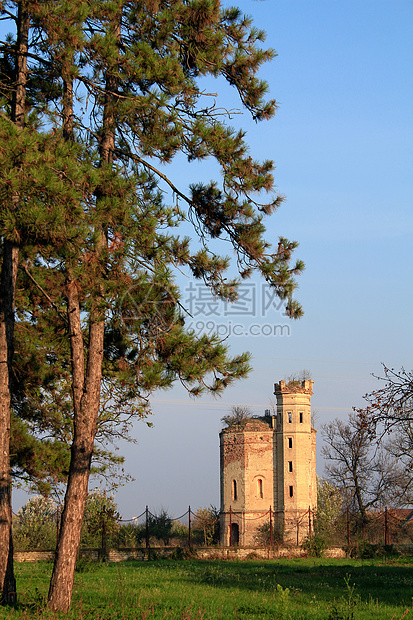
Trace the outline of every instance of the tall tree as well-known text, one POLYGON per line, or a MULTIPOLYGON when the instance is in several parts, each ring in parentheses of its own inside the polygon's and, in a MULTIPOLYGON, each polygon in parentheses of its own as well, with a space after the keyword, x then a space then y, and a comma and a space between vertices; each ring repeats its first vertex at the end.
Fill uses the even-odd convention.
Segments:
MULTIPOLYGON (((48 69, 47 109, 37 104, 36 111, 53 119, 53 130, 44 138, 55 157, 66 155, 67 163, 52 166, 60 183, 50 178, 44 188, 62 186, 62 196, 37 220, 44 234, 31 241, 26 267, 55 313, 55 330, 68 335, 72 389, 73 434, 70 469, 57 553, 49 594, 50 608, 65 611, 70 605, 76 557, 83 518, 100 403, 100 391, 104 373, 120 385, 126 400, 137 402, 137 411, 144 412, 150 395, 156 388, 165 389, 178 379, 194 397, 208 390, 216 394, 248 372, 248 355, 231 358, 218 336, 197 335, 185 328, 186 316, 174 278, 175 270, 183 270, 206 283, 216 295, 229 300, 236 299, 238 280, 228 276, 231 266, 230 258, 216 254, 217 240, 227 242, 233 247, 240 276, 247 279, 256 269, 287 303, 287 314, 296 319, 302 310, 293 297, 296 275, 302 271, 302 262, 290 263, 296 244, 280 237, 274 249, 264 238, 264 218, 278 208, 284 199, 275 192, 272 161, 256 162, 248 153, 244 131, 236 131, 225 123, 231 115, 206 88, 208 77, 224 78, 236 91, 242 104, 257 121, 273 117, 276 107, 275 101, 265 102, 266 85, 255 76, 262 63, 273 58, 274 52, 260 47, 264 37, 238 9, 223 9, 217 0, 179 0, 139 3, 116 0, 109 2, 77 3, 38 2, 33 19, 38 32, 32 53, 39 65, 48 69), (168 176, 166 166, 180 153, 190 162, 214 158, 220 169, 219 179, 179 188, 172 167, 168 176), (192 226, 198 240, 178 233, 179 225, 186 231, 192 226), (176 195, 173 203, 165 193, 165 187, 176 195), (45 227, 45 213, 52 213, 51 222, 45 227)), ((25 223, 16 220, 17 231, 25 223)))
MULTIPOLYGON (((16 30, 15 40, 9 37, 1 42, 0 105, 0 141, 1 177, 0 214, 1 246, 0 313, 0 445, 0 582, 3 602, 12 603, 17 598, 12 563, 10 468, 10 448, 11 404, 16 405, 16 390, 20 392, 14 365, 16 287, 19 265, 23 261, 25 270, 40 257, 49 255, 46 248, 60 245, 72 231, 68 225, 63 231, 59 219, 73 199, 77 205, 83 198, 81 191, 74 200, 74 194, 79 188, 79 181, 73 173, 73 167, 78 168, 76 157, 54 131, 47 134, 40 131, 41 114, 46 111, 46 105, 57 93, 51 94, 48 80, 39 88, 39 77, 45 77, 44 66, 51 72, 50 63, 44 63, 30 39, 30 31, 34 30, 36 39, 40 28, 37 24, 39 3, 24 1, 1 3, 0 10, 3 17, 15 22, 16 30), (29 58, 33 63, 29 68, 29 58), (44 249, 39 255, 39 247, 44 249)), ((21 424, 15 423, 14 429, 27 439, 27 434, 21 424)), ((28 466, 34 472, 34 460, 28 466)), ((15 454, 12 465, 16 465, 15 454)))
POLYGON ((346 423, 338 419, 322 427, 325 444, 322 453, 326 461, 326 472, 328 481, 343 491, 343 497, 354 512, 360 515, 362 523, 367 523, 367 511, 375 506, 385 503, 391 495, 394 464, 389 460, 385 450, 373 442, 366 426, 361 423, 357 415, 352 413, 346 423))
MULTIPOLYGON (((15 231, 11 232, 7 231, 2 238, 2 254, 0 284, 0 584, 2 602, 13 603, 16 599, 16 584, 13 571, 12 518, 11 503, 10 459, 9 452, 11 415, 11 385, 13 350, 14 310, 19 248, 19 238, 15 231)), ((27 60, 29 25, 30 21, 27 2, 20 2, 16 18, 17 36, 14 48, 14 71, 10 77, 12 82, 8 84, 10 107, 10 121, 18 132, 23 130, 25 120, 26 86, 28 76, 27 69, 27 60)), ((8 207, 12 213, 19 209, 21 197, 18 191, 13 191, 8 207)), ((17 160, 14 167, 18 171, 22 164, 17 160)))

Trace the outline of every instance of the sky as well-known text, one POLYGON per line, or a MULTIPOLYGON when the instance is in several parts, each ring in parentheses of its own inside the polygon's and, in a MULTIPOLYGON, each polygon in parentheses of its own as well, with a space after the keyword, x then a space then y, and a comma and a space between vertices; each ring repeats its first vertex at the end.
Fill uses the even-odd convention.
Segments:
MULTIPOLYGON (((272 404, 274 383, 306 368, 314 381, 312 404, 316 415, 318 475, 323 475, 321 426, 337 417, 345 419, 354 406, 363 406, 363 395, 382 386, 373 375, 381 375, 381 364, 396 368, 413 368, 411 313, 413 305, 412 280, 413 112, 413 1, 401 0, 260 0, 244 0, 236 5, 253 18, 256 26, 267 31, 266 45, 275 49, 279 55, 260 72, 280 106, 273 120, 257 124, 245 114, 234 116, 234 124, 245 128, 253 157, 274 160, 276 164, 276 185, 287 201, 267 222, 267 238, 276 243, 279 235, 300 242, 295 255, 306 263, 296 296, 306 312, 300 321, 291 322, 256 278, 244 288, 239 305, 230 308, 204 297, 205 290, 188 279, 181 282, 185 304, 191 309, 195 329, 218 329, 234 354, 250 350, 253 370, 248 378, 229 388, 219 400, 205 397, 194 401, 179 387, 152 397, 152 429, 137 421, 132 432, 138 443, 118 445, 125 458, 125 470, 136 479, 119 490, 115 496, 122 518, 129 519, 143 512, 147 504, 153 513, 165 508, 172 517, 202 506, 219 505, 219 434, 224 416, 232 405, 248 405, 255 414, 262 414, 272 404)), ((216 171, 211 164, 189 167, 177 163, 172 176, 183 187, 200 177, 212 178, 216 171)), ((239 107, 235 94, 218 81, 212 85, 230 108, 239 107)), ((14 510, 25 501, 22 491, 14 491, 14 510)))

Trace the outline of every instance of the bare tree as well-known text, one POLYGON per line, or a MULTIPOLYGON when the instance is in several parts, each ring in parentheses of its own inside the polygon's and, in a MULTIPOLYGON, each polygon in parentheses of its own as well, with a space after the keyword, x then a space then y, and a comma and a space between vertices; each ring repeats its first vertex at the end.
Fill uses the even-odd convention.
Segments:
POLYGON ((406 506, 410 506, 413 501, 413 421, 407 418, 398 424, 396 432, 391 433, 387 440, 383 445, 389 456, 393 461, 392 473, 393 505, 406 506))
POLYGON ((364 427, 371 440, 381 445, 392 463, 391 472, 392 501, 394 505, 410 505, 413 499, 413 371, 407 371, 403 367, 399 370, 391 369, 383 365, 383 375, 375 378, 386 383, 383 387, 364 396, 368 407, 355 409, 360 425, 364 427))
POLYGON ((250 408, 246 406, 235 405, 230 408, 230 413, 222 417, 221 420, 223 423, 229 426, 246 422, 246 421, 254 416, 250 408))
POLYGON ((384 447, 372 441, 369 430, 355 413, 349 415, 348 423, 337 419, 327 425, 323 425, 322 430, 326 444, 323 448, 322 453, 327 462, 326 466, 327 480, 337 487, 343 490, 349 506, 360 515, 363 523, 367 521, 367 510, 387 501, 391 498, 392 483, 395 464, 384 447))
POLYGON ((355 409, 362 423, 367 425, 371 433, 380 437, 397 427, 403 426, 406 422, 413 423, 413 371, 407 371, 402 367, 400 371, 389 368, 383 365, 383 369, 384 375, 376 377, 378 380, 387 382, 383 387, 364 396, 365 400, 369 403, 367 407, 355 409))
POLYGON ((288 384, 296 382, 300 382, 306 380, 311 380, 311 371, 307 369, 304 369, 300 371, 292 374, 285 377, 285 382, 288 384))

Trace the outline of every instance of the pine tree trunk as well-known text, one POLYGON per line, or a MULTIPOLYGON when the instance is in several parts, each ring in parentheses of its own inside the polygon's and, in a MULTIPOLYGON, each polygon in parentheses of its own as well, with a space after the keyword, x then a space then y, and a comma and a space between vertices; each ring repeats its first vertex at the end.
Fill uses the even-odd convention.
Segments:
MULTIPOLYGON (((88 485, 99 407, 103 352, 104 321, 95 321, 90 326, 88 360, 83 392, 80 402, 74 396, 74 437, 71 449, 71 461, 54 567, 49 590, 49 609, 66 612, 70 606, 72 595, 76 562, 78 552, 88 490, 88 485)), ((72 328, 74 323, 78 324, 79 328, 74 334, 71 328, 73 339, 72 350, 73 374, 78 382, 83 373, 83 345, 80 329, 80 314, 79 305, 76 312, 73 306, 72 294, 68 292, 72 328)), ((74 394, 78 393, 79 385, 73 385, 74 394)))
MULTIPOLYGON (((81 328, 80 311, 76 282, 72 279, 69 271, 67 286, 67 296, 72 362, 73 401, 74 413, 74 437, 71 449, 71 461, 54 567, 49 589, 48 608, 57 611, 67 612, 71 603, 76 563, 88 491, 88 484, 100 402, 100 389, 102 374, 104 331, 105 322, 100 309, 91 310, 86 375, 84 371, 84 346, 81 328)), ((117 84, 109 72, 107 76, 100 155, 100 166, 112 163, 115 135, 115 126, 112 93, 117 84)), ((72 115, 68 108, 71 88, 65 87, 63 118, 65 119, 65 136, 69 139, 72 130, 71 121, 72 115)), ((98 258, 101 250, 107 247, 107 238, 103 226, 97 233, 96 253, 98 258)), ((96 195, 97 203, 104 197, 104 188, 100 188, 96 195)), ((98 282, 102 276, 97 267, 95 275, 98 282)))
MULTIPOLYGON (((6 604, 12 604, 16 602, 16 584, 13 567, 12 514, 11 503, 10 454, 11 380, 13 350, 14 314, 15 295, 19 252, 18 244, 5 240, 3 245, 2 268, 0 282, 0 586, 1 590, 0 595, 1 601, 6 604)), ((12 120, 20 130, 24 127, 25 101, 27 77, 27 63, 28 37, 30 20, 27 8, 26 2, 21 2, 18 7, 17 28, 16 59, 16 81, 12 105, 12 120)), ((20 199, 17 193, 13 198, 12 209, 18 209, 20 199)))
POLYGON ((16 600, 16 583, 14 578, 13 563, 12 523, 11 498, 10 459, 9 449, 10 443, 10 429, 11 395, 10 386, 13 328, 14 295, 18 255, 18 250, 10 243, 4 242, 3 259, 0 290, 0 569, 1 601, 6 604, 13 604, 16 600))

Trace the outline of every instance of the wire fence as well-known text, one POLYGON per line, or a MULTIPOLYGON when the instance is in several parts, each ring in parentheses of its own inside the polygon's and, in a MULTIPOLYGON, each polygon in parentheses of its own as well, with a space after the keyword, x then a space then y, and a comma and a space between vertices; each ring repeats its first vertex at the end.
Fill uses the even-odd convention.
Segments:
MULTIPOLYGON (((277 512, 270 506, 267 511, 253 514, 235 510, 230 506, 229 511, 221 513, 223 518, 223 522, 228 525, 228 544, 231 546, 248 541, 248 546, 269 546, 280 545, 285 541, 294 542, 299 545, 304 537, 314 534, 314 512, 309 506, 308 510, 296 512, 285 515, 277 512)), ((221 538, 225 541, 225 535, 221 538)))
MULTIPOLYGON (((190 506, 185 512, 176 517, 169 516, 166 510, 157 515, 146 506, 140 514, 126 520, 102 510, 93 527, 88 530, 87 521, 82 537, 82 547, 99 547, 105 551, 109 545, 120 548, 140 547, 148 549, 159 546, 181 546, 185 547, 218 545, 231 547, 240 545, 272 548, 288 542, 299 546, 305 538, 323 537, 329 547, 350 547, 364 543, 375 545, 409 544, 413 543, 413 510, 387 509, 368 513, 364 519, 348 510, 329 522, 327 527, 323 528, 317 518, 317 513, 311 509, 292 515, 280 515, 270 506, 268 510, 260 513, 246 513, 230 507, 228 511, 219 513, 210 509, 192 510, 190 506), (249 537, 244 536, 249 531, 249 537)), ((44 515, 31 515, 29 519, 14 514, 14 536, 17 548, 26 549, 54 548, 58 538, 61 514, 59 508, 44 515)))
POLYGON ((330 539, 335 540, 338 545, 350 547, 364 542, 374 545, 411 544, 413 540, 413 510, 409 509, 392 509, 387 507, 380 510, 367 512, 364 516, 357 514, 352 514, 349 509, 336 520, 335 527, 330 529, 330 539))

